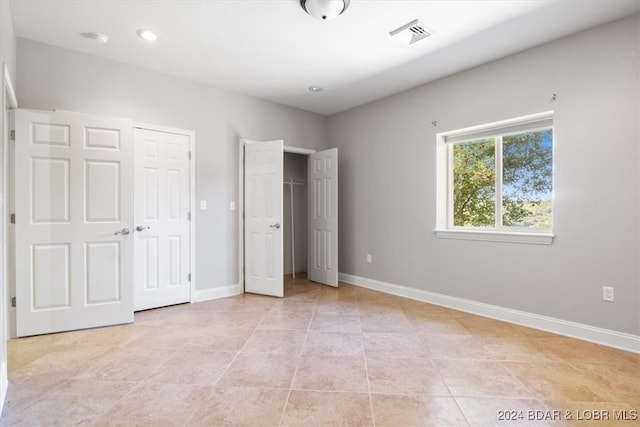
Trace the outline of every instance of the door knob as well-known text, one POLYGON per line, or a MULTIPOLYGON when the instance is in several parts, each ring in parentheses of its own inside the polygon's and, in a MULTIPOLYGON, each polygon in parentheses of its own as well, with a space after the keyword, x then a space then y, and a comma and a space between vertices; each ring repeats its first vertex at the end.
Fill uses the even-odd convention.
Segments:
POLYGON ((114 235, 123 234, 121 235, 126 235, 130 234, 130 230, 128 228, 124 228, 120 230, 115 232, 114 235))
POLYGON ((278 229, 280 228, 280 224, 278 223, 274 224, 273 224, 268 227, 278 229))
POLYGON ((136 231, 141 232, 147 229, 151 229, 150 228, 149 226, 144 227, 146 226, 139 225, 137 226, 136 227, 136 231))

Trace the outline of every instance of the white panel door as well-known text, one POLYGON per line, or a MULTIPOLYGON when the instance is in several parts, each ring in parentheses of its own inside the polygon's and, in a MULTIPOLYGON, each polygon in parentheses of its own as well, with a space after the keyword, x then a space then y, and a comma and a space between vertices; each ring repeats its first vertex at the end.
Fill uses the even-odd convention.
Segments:
POLYGON ((308 181, 309 185, 308 192, 308 278, 313 281, 337 287, 338 283, 338 150, 335 148, 328 150, 310 154, 308 160, 308 181))
POLYGON ((245 259, 245 292, 284 297, 283 268, 283 235, 282 231, 283 205, 283 141, 258 142, 243 140, 245 149, 244 187, 245 207, 245 228, 244 237, 245 259))
POLYGON ((18 110, 15 115, 16 136, 15 151, 15 235, 17 335, 23 336, 133 322, 132 257, 133 241, 130 233, 133 222, 133 208, 131 122, 123 119, 114 119, 73 113, 18 110))
POLYGON ((134 307, 136 311, 186 302, 190 302, 190 226, 189 217, 190 195, 190 163, 189 158, 190 136, 186 135, 145 129, 134 129, 134 178, 135 196, 134 275, 135 279, 134 292, 134 307))

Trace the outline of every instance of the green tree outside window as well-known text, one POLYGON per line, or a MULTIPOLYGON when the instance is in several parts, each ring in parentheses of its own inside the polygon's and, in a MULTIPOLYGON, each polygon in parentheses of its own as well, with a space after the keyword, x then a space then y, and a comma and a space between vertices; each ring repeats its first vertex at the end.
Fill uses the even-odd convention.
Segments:
POLYGON ((454 144, 453 151, 453 225, 464 227, 516 227, 550 229, 552 225, 551 196, 553 183, 552 174, 553 129, 545 129, 454 144), (496 196, 502 212, 500 222, 496 216, 496 196), (497 170, 496 152, 501 153, 501 170, 497 170), (496 195, 498 187, 502 189, 501 194, 496 195))

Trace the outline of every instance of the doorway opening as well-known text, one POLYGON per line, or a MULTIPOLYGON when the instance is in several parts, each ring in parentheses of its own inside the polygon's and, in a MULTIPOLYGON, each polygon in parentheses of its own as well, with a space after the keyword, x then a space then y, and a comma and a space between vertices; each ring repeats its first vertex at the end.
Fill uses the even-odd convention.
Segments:
POLYGON ((260 142, 241 139, 239 149, 239 253, 239 281, 244 287, 244 292, 283 297, 285 292, 285 278, 301 278, 306 269, 308 281, 338 287, 337 256, 337 239, 338 233, 337 210, 338 174, 337 165, 338 153, 336 148, 318 152, 314 150, 285 146, 282 140, 260 142))
POLYGON ((283 184, 284 188, 283 199, 283 234, 284 262, 283 266, 285 297, 292 292, 296 285, 307 282, 307 230, 308 226, 307 209, 307 171, 308 155, 293 153, 284 151, 284 172, 283 184))

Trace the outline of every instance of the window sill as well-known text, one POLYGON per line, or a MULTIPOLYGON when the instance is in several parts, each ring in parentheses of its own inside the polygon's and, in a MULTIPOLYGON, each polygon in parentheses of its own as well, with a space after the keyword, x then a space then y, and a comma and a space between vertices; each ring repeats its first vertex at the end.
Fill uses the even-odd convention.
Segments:
POLYGON ((465 230, 442 230, 436 229, 434 232, 437 238, 468 240, 498 242, 527 244, 548 245, 552 245, 555 235, 550 233, 524 233, 501 231, 487 231, 465 230))

